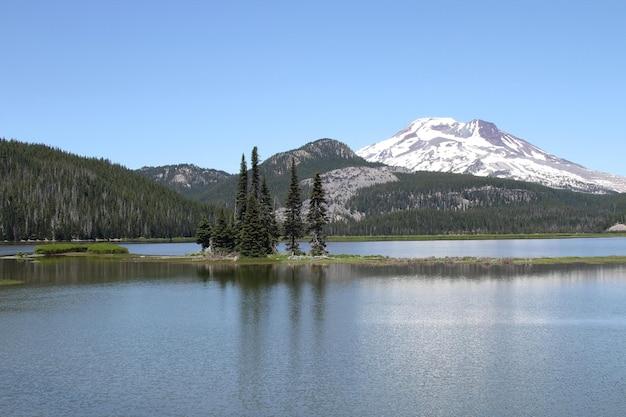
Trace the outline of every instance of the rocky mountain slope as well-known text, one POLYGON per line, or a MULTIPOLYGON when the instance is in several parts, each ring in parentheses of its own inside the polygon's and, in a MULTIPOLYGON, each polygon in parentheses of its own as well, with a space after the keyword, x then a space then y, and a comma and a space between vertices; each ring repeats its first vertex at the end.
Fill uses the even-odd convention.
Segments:
MULTIPOLYGON (((405 172, 405 169, 394 167, 382 166, 380 167, 349 167, 332 170, 321 175, 322 183, 325 193, 325 197, 327 201, 327 212, 330 222, 349 220, 360 220, 364 217, 365 213, 361 211, 348 208, 348 202, 356 195, 358 191, 376 185, 399 181, 396 172, 405 172)), ((306 187, 312 186, 312 178, 301 181, 301 184, 306 187)), ((305 202, 304 207, 307 207, 308 202, 305 202)))
POLYGON ((368 166, 383 166, 383 164, 368 162, 358 155, 346 144, 333 139, 324 138, 306 144, 299 148, 276 154, 263 161, 260 167, 261 173, 270 176, 288 174, 292 156, 296 162, 298 173, 302 176, 311 176, 316 172, 324 172, 345 167, 368 166))
POLYGON ((146 167, 136 170, 136 172, 151 179, 156 182, 169 187, 189 197, 194 198, 199 194, 205 192, 213 186, 231 177, 231 175, 225 172, 212 169, 201 168, 192 164, 179 164, 154 167, 146 167))
POLYGON ((626 192, 626 178, 615 175, 592 170, 550 154, 524 140, 498 129, 495 124, 479 120, 473 120, 467 123, 458 122, 450 118, 424 118, 416 120, 390 138, 358 150, 356 154, 371 162, 383 163, 387 165, 404 167, 413 171, 424 171, 458 173, 513 179, 537 183, 555 188, 594 193, 626 192))

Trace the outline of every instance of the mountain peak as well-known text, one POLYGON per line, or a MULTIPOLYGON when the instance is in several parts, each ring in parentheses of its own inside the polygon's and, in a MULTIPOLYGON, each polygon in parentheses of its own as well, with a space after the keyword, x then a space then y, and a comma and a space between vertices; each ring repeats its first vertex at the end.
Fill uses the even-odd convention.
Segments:
POLYGON ((468 122, 460 122, 448 117, 418 118, 390 138, 358 150, 356 154, 371 162, 379 162, 389 165, 403 167, 413 171, 447 172, 507 178, 538 183, 555 188, 562 188, 594 193, 619 192, 626 192, 626 178, 614 175, 591 170, 550 154, 526 141, 501 130, 493 123, 479 119, 475 119, 468 122))
POLYGON ((327 169, 335 169, 350 166, 378 166, 382 164, 374 164, 366 161, 355 153, 349 146, 342 142, 333 139, 323 138, 308 143, 296 149, 276 154, 272 156, 263 162, 262 168, 278 175, 288 172, 290 168, 291 158, 294 158, 297 167, 299 175, 308 176, 312 175, 318 171, 324 172, 327 169))
POLYGON ((348 159, 352 159, 359 158, 349 146, 342 142, 333 139, 323 138, 307 144, 299 149, 305 151, 314 157, 327 157, 331 155, 337 157, 348 159))

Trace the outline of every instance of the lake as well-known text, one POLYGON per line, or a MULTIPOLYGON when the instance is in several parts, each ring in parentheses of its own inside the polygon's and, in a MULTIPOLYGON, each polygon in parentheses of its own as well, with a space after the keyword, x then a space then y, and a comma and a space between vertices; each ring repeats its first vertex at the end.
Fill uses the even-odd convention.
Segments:
POLYGON ((0 259, 0 277, 24 280, 24 285, 0 287, 0 416, 123 416, 276 416, 281 415, 396 416, 454 416, 458 415, 503 416, 622 416, 626 405, 626 265, 512 266, 448 265, 300 265, 232 266, 118 261, 82 258, 61 258, 36 262, 0 259))

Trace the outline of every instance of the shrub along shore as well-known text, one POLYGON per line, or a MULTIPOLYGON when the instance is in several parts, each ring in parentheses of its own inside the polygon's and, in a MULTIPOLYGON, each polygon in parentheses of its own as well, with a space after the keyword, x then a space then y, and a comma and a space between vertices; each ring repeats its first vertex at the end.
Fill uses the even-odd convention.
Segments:
POLYGON ((128 254, 129 252, 127 248, 115 244, 109 243, 77 244, 75 243, 56 243, 52 244, 40 245, 34 248, 34 253, 36 254, 49 256, 62 254, 75 253, 87 253, 96 255, 109 254, 128 254))

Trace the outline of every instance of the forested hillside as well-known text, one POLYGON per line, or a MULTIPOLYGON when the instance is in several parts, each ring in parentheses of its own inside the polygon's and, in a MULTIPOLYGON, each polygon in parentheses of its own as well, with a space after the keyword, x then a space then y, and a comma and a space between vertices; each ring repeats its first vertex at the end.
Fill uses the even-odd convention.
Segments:
POLYGON ((626 194, 594 195, 564 190, 557 190, 536 184, 504 179, 479 177, 469 175, 425 172, 407 174, 397 173, 399 181, 382 184, 360 190, 348 203, 348 209, 366 214, 362 220, 328 224, 328 234, 347 235, 481 234, 602 232, 615 223, 626 221, 626 194))
POLYGON ((12 140, 0 139, 0 241, 13 241, 25 239, 44 239, 67 240, 71 239, 144 238, 192 236, 201 217, 211 215, 213 209, 200 203, 193 201, 126 168, 103 159, 81 157, 43 145, 28 144, 12 140))

